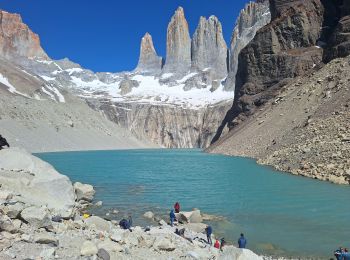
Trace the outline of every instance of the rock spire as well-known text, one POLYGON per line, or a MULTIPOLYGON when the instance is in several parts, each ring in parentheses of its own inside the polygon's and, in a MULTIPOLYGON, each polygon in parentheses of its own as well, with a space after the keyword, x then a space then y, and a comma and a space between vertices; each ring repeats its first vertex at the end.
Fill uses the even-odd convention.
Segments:
POLYGON ((142 39, 141 42, 139 61, 137 66, 136 71, 144 73, 158 73, 161 71, 162 65, 162 58, 157 55, 153 42, 152 37, 149 33, 146 33, 142 39))

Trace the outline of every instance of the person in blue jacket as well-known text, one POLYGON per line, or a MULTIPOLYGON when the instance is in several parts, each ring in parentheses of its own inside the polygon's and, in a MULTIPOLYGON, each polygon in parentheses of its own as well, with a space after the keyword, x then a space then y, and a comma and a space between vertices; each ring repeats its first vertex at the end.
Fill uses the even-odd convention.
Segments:
POLYGON ((212 227, 208 225, 205 230, 206 231, 207 239, 208 244, 212 245, 212 241, 211 237, 212 233, 212 227))
POLYGON ((350 260, 350 254, 347 248, 345 248, 343 254, 342 253, 343 259, 344 260, 350 260))
POLYGON ((239 248, 246 248, 247 242, 246 238, 245 238, 243 233, 241 233, 240 238, 239 237, 238 242, 239 248))
POLYGON ((170 222, 172 227, 173 227, 175 219, 176 219, 176 217, 173 208, 170 212, 170 222))
POLYGON ((334 256, 335 256, 337 260, 343 260, 343 255, 344 251, 342 247, 341 247, 334 252, 334 256))

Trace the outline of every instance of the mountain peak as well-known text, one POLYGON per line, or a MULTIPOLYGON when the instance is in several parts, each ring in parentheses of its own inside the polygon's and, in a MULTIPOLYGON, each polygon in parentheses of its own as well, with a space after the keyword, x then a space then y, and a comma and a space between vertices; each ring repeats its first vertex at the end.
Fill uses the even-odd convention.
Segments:
POLYGON ((32 57, 37 57, 45 59, 49 59, 47 55, 42 48, 40 44, 40 40, 38 35, 32 32, 27 25, 23 23, 21 16, 19 14, 15 14, 9 13, 3 10, 0 10, 0 42, 2 43, 0 47, 0 56, 4 56, 6 58, 17 56, 32 57))
POLYGON ((136 69, 136 71, 145 72, 154 72, 159 73, 161 69, 162 63, 162 58, 158 56, 154 47, 152 36, 147 32, 143 37, 141 41, 140 54, 138 65, 136 69))

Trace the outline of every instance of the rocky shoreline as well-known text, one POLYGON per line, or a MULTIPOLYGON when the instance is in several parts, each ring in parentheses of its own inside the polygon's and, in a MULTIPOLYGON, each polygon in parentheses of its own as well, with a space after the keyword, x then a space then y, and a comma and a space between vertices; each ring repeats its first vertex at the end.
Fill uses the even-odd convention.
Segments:
MULTIPOLYGON (((137 226, 133 227, 129 230, 123 230, 116 221, 109 221, 100 217, 83 215, 85 209, 91 204, 95 191, 91 185, 79 183, 72 184, 68 178, 58 173, 52 166, 21 149, 13 148, 0 151, 0 259, 6 260, 15 259, 104 259, 195 259, 263 259, 247 249, 239 249, 230 245, 225 246, 221 251, 205 243, 206 237, 203 232, 206 225, 201 223, 202 217, 199 211, 190 212, 181 214, 186 220, 187 224, 171 227, 163 220, 159 220, 159 225, 145 228, 137 226), (175 234, 175 228, 186 228, 184 237, 175 234)), ((148 212, 144 217, 150 217, 152 213, 148 212)))

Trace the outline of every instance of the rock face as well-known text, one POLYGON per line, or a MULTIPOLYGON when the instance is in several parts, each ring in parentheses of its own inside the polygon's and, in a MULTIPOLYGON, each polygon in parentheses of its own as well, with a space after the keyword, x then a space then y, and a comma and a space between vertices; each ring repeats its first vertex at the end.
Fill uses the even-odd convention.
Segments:
POLYGON ((325 24, 325 28, 330 28, 325 33, 324 41, 327 44, 324 58, 326 62, 338 57, 345 57, 350 54, 350 1, 348 0, 339 1, 323 0, 325 6, 326 16, 325 24))
POLYGON ((10 148, 12 149, 0 150, 0 168, 4 170, 0 173, 0 183, 2 184, 2 188, 13 191, 20 195, 17 199, 26 203, 29 203, 36 206, 47 205, 48 208, 57 210, 58 214, 66 215, 71 213, 75 201, 75 197, 72 185, 68 177, 59 174, 52 166, 36 157, 35 157, 23 150, 16 148, 10 148))
POLYGON ((214 16, 210 16, 208 20, 205 17, 201 17, 197 28, 193 36, 192 43, 191 42, 192 50, 192 68, 195 70, 202 70, 210 68, 215 72, 215 79, 221 79, 227 76, 227 46, 225 41, 223 37, 222 26, 218 18, 214 16))
POLYGON ((238 57, 242 49, 246 47, 249 42, 255 37, 257 31, 264 26, 270 22, 271 18, 270 10, 268 1, 264 0, 259 2, 249 2, 241 12, 236 23, 236 25, 231 38, 230 50, 229 59, 229 72, 228 77, 225 83, 225 89, 228 91, 233 91, 235 87, 236 75, 238 67, 238 57))
POLYGON ((39 37, 30 30, 27 25, 23 23, 21 17, 17 14, 13 14, 0 10, 0 28, 1 26, 0 35, 0 55, 1 55, 7 58, 10 58, 14 56, 37 57, 47 59, 48 57, 40 45, 40 41, 39 37))
POLYGON ((187 20, 186 20, 183 8, 179 7, 176 11, 170 22, 168 26, 167 33, 167 52, 165 65, 162 72, 171 73, 177 72, 180 73, 185 73, 189 71, 191 66, 191 42, 187 20))
POLYGON ((216 133, 216 129, 220 126, 222 119, 231 105, 229 101, 220 103, 216 105, 197 109, 188 109, 177 106, 165 106, 148 104, 128 103, 118 103, 115 105, 112 103, 96 103, 96 100, 88 101, 93 103, 89 104, 99 110, 103 110, 109 119, 121 126, 128 129, 136 136, 141 139, 145 138, 163 147, 170 148, 201 148, 208 147, 216 133))
POLYGON ((136 70, 138 72, 150 74, 157 74, 161 71, 162 65, 162 58, 158 56, 154 47, 152 37, 149 33, 146 33, 144 37, 143 37, 141 41, 140 54, 139 61, 136 70))
POLYGON ((239 55, 239 64, 236 81, 235 100, 231 113, 236 123, 244 119, 242 116, 250 115, 260 106, 273 96, 274 88, 280 88, 276 84, 286 79, 295 77, 299 75, 304 75, 322 61, 323 52, 321 48, 314 47, 321 34, 321 29, 323 21, 324 10, 323 6, 319 0, 305 1, 277 1, 270 1, 273 12, 271 23, 259 30, 254 39, 239 55))

